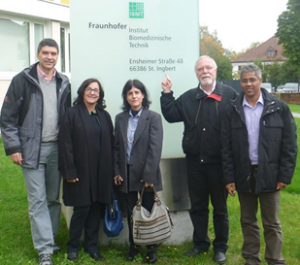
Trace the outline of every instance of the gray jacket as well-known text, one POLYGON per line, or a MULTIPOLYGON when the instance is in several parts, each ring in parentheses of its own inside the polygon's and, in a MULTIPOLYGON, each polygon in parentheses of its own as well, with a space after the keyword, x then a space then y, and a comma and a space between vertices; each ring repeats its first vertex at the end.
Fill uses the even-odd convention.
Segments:
POLYGON ((159 165, 161 157, 163 136, 163 129, 160 115, 148 109, 143 109, 134 137, 130 160, 130 165, 127 166, 126 152, 127 150, 127 131, 129 115, 128 110, 127 112, 123 112, 117 115, 115 121, 115 133, 114 156, 114 175, 121 175, 124 180, 123 184, 119 187, 119 191, 126 193, 133 191, 141 191, 145 182, 153 183, 158 191, 162 190, 162 183, 159 165))
MULTIPOLYGON (((37 63, 25 69, 13 78, 5 97, 1 112, 1 131, 6 155, 10 155, 21 151, 23 160, 22 167, 38 169, 39 159, 43 122, 43 95, 40 87, 36 68, 38 63, 37 63)), ((70 105, 71 101, 71 97, 70 92, 71 90, 69 81, 67 77, 57 72, 56 74, 57 92, 58 103, 56 111, 58 111, 60 119, 70 105)))

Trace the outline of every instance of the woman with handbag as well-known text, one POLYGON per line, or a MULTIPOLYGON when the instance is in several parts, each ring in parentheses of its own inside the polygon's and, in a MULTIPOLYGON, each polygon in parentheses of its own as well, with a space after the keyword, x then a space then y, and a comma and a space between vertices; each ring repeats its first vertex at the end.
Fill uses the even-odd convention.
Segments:
MULTIPOLYGON (((162 122, 159 114, 149 110, 150 103, 147 91, 143 83, 136 79, 127 81, 122 92, 123 104, 122 108, 123 112, 117 115, 115 121, 114 167, 114 183, 119 187, 119 191, 123 193, 126 205, 128 221, 130 250, 129 251, 128 258, 131 262, 137 254, 139 246, 134 244, 131 226, 131 219, 132 211, 138 199, 138 193, 142 191, 145 184, 146 188, 143 197, 142 204, 150 213, 154 202, 154 193, 151 187, 154 185, 157 191, 162 190, 162 186, 161 175, 159 165, 161 157, 163 134, 162 122)), ((149 245, 147 256, 148 263, 155 263, 157 259, 156 245, 149 245)))
POLYGON ((70 224, 69 233, 70 238, 67 245, 68 251, 68 259, 75 262, 78 258, 78 252, 82 233, 84 230, 84 250, 95 260, 104 260, 104 258, 98 251, 98 235, 100 223, 101 213, 104 209, 105 205, 111 202, 112 194, 113 172, 113 128, 110 116, 105 110, 104 92, 100 83, 97 79, 91 78, 84 81, 78 89, 78 96, 74 103, 74 107, 68 109, 60 125, 59 138, 59 168, 63 177, 63 198, 65 206, 73 206, 73 213, 70 224))

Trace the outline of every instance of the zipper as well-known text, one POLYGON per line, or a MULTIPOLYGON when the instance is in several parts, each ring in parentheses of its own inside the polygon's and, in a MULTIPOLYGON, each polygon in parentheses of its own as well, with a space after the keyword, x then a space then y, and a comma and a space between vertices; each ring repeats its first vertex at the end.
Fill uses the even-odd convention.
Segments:
POLYGON ((198 110, 196 115, 195 122, 195 126, 197 124, 198 116, 200 111, 202 100, 200 99, 198 110))
POLYGON ((162 221, 166 219, 166 216, 164 215, 162 216, 161 216, 151 221, 137 221, 135 222, 137 226, 149 226, 155 224, 157 224, 157 222, 162 221))
MULTIPOLYGON (((248 136, 247 126, 245 121, 242 116, 240 111, 238 110, 237 105, 232 103, 231 105, 232 105, 236 112, 239 116, 244 125, 245 129, 246 127, 247 142, 249 141, 248 136)), ((247 153, 249 154, 249 144, 248 142, 247 149, 247 153)), ((248 155, 249 161, 248 159, 248 164, 251 165, 251 163, 249 155, 248 155)), ((251 177, 249 176, 248 176, 247 179, 248 182, 251 177)), ((249 170, 250 172, 251 174, 251 170, 249 170)))
MULTIPOLYGON (((43 113, 44 103, 43 105, 44 99, 43 94, 41 89, 39 83, 37 83, 35 79, 32 77, 26 72, 25 77, 33 84, 39 89, 42 99, 42 105, 41 116, 42 114, 41 122, 40 139, 39 148, 41 151, 42 138, 43 122, 43 113)), ((36 167, 37 169, 39 164, 40 158, 40 154, 41 152, 39 151, 36 167)))
POLYGON ((217 101, 215 101, 215 105, 216 111, 217 116, 219 116, 219 112, 218 108, 219 102, 217 101))

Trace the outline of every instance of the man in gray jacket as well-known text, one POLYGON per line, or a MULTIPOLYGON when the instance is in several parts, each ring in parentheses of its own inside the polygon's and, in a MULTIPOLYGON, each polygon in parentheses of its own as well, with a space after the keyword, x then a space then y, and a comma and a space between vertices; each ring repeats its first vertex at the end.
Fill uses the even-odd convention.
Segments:
POLYGON ((67 77, 57 72, 54 68, 58 59, 59 49, 57 43, 52 39, 43 39, 38 46, 37 56, 39 62, 25 69, 13 78, 6 94, 1 112, 1 129, 6 155, 10 155, 13 162, 22 167, 28 195, 30 221, 34 246, 37 250, 39 254, 39 265, 52 265, 51 256, 53 252, 60 249, 55 243, 55 236, 58 230, 61 206, 59 200, 60 176, 58 169, 57 137, 59 120, 64 113, 66 108, 70 106, 70 84, 67 77))

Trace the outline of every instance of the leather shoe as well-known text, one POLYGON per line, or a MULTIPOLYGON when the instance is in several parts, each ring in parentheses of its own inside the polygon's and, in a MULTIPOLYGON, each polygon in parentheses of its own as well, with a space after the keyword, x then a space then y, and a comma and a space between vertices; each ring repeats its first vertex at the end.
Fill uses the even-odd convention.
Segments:
POLYGON ((150 250, 152 251, 148 251, 147 254, 147 259, 149 264, 152 264, 156 262, 157 260, 157 251, 155 250, 150 250))
POLYGON ((186 256, 190 257, 195 256, 199 254, 207 252, 207 251, 202 250, 196 247, 193 247, 195 248, 188 250, 189 251, 185 252, 185 256, 186 256))
POLYGON ((94 252, 96 253, 90 253, 90 257, 97 261, 104 261, 105 259, 100 253, 94 252))
POLYGON ((135 248, 130 248, 128 256, 129 261, 133 261, 135 257, 138 253, 138 250, 135 248))
POLYGON ((68 252, 68 257, 67 258, 72 261, 75 262, 78 258, 78 254, 75 252, 68 252))
POLYGON ((225 253, 221 252, 216 252, 214 255, 214 259, 213 257, 214 261, 218 264, 225 264, 226 260, 226 256, 225 253))

